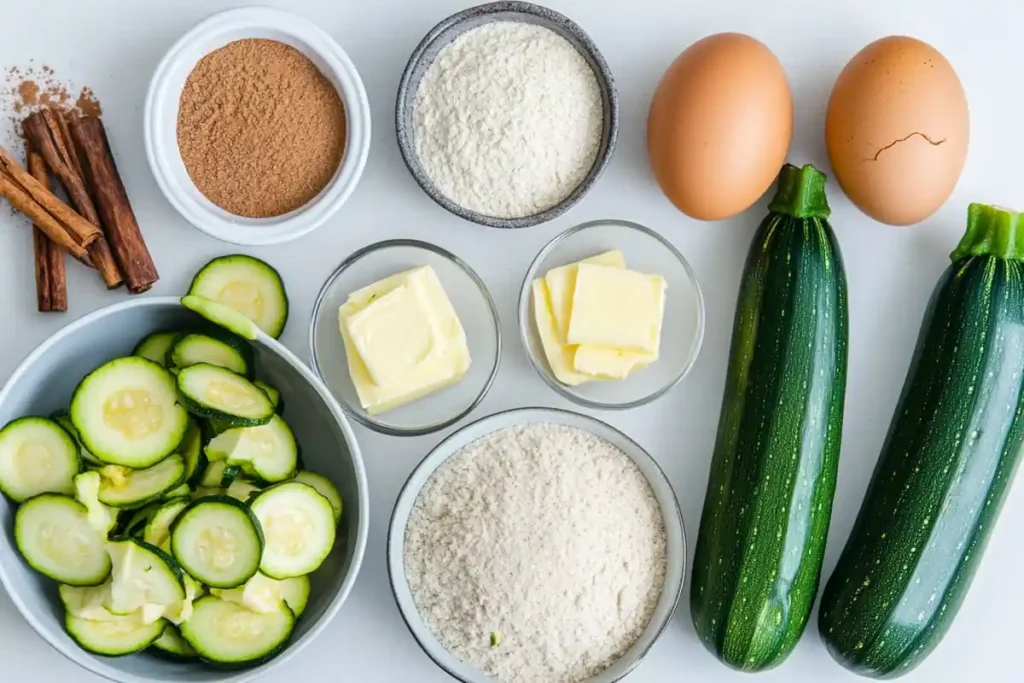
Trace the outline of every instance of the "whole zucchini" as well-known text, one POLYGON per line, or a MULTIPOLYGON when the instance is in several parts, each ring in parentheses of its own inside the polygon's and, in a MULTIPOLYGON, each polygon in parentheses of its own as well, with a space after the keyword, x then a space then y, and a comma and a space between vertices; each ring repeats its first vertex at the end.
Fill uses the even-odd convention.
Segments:
POLYGON ((771 668, 785 659, 797 643, 807 623, 817 591, 836 482, 845 396, 848 331, 847 283, 840 249, 827 219, 830 213, 825 194, 825 176, 815 168, 786 165, 779 175, 777 193, 751 244, 739 291, 724 398, 695 553, 691 598, 691 614, 702 643, 725 664, 741 670, 756 671, 771 668))
POLYGON ((1024 440, 1024 225, 1015 213, 974 203, 969 207, 967 231, 932 294, 897 408, 855 525, 823 594, 818 628, 832 656, 852 671, 872 677, 893 678, 911 670, 929 654, 942 638, 965 596, 1013 476, 1024 440))

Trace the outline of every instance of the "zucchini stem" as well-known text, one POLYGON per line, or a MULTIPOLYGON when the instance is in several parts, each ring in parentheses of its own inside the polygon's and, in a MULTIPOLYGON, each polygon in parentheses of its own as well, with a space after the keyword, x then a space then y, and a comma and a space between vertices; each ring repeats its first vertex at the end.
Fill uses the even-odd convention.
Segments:
POLYGON ((1020 219, 1020 213, 1009 209, 980 203, 971 203, 968 208, 967 229, 961 241, 951 254, 951 260, 955 262, 968 257, 988 255, 1016 261, 1024 261, 1024 223, 1020 219))
POLYGON ((799 218, 813 218, 826 219, 831 215, 825 192, 826 175, 809 164, 799 167, 786 163, 782 168, 778 177, 776 194, 769 205, 769 211, 799 218))

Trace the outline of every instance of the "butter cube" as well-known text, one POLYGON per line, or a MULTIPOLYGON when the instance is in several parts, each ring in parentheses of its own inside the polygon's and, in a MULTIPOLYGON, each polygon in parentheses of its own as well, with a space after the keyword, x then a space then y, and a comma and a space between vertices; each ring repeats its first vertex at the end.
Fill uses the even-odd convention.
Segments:
POLYGON ((659 350, 661 327, 664 309, 666 283, 663 277, 603 265, 582 263, 578 266, 570 320, 566 341, 571 344, 584 344, 655 353, 659 350))
POLYGON ((421 266, 390 276, 352 293, 339 310, 339 326, 347 357, 350 375, 362 406, 369 414, 379 414, 424 397, 459 381, 469 369, 471 362, 467 341, 461 323, 436 274, 430 266, 421 266))
POLYGON ((574 371, 574 356, 578 353, 577 347, 565 345, 560 342, 555 316, 553 315, 546 278, 536 278, 532 283, 532 291, 535 323, 549 367, 559 382, 571 386, 577 386, 594 378, 587 375, 574 371))
POLYGON ((552 312, 554 316, 560 342, 565 343, 567 335, 572 308, 573 296, 576 284, 577 270, 579 263, 588 263, 597 264, 620 268, 626 268, 624 254, 619 250, 609 250, 578 262, 557 267, 549 271, 544 277, 550 299, 552 312))
POLYGON ((372 300, 363 308, 345 318, 348 335, 361 358, 374 385, 385 386, 411 372, 422 363, 433 357, 443 353, 446 341, 442 335, 439 324, 421 285, 420 278, 411 277, 389 292, 372 300))

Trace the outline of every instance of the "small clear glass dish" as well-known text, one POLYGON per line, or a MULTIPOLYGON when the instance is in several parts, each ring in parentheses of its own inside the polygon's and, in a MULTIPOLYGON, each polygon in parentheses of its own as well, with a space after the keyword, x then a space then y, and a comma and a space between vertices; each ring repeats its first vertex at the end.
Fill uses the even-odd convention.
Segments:
POLYGON ((559 394, 579 405, 595 409, 622 410, 642 406, 664 395, 684 378, 695 362, 703 341, 705 318, 703 297, 693 269, 685 258, 672 244, 650 229, 635 223, 618 220, 598 220, 576 226, 558 235, 545 246, 530 265, 520 292, 518 314, 521 337, 531 363, 545 382, 559 394), (547 359, 536 325, 532 286, 535 278, 542 277, 553 268, 582 260, 612 249, 621 250, 629 270, 661 275, 667 284, 659 356, 653 363, 621 380, 594 380, 571 387, 556 378, 547 359))
POLYGON ((443 429, 466 417, 486 396, 497 374, 501 350, 501 333, 496 306, 485 284, 470 266, 453 254, 435 245, 412 239, 393 239, 372 244, 355 252, 339 265, 322 287, 313 308, 310 330, 310 354, 314 370, 329 388, 346 413, 360 423, 378 432, 394 436, 419 436, 443 429), (338 311, 352 292, 379 280, 411 268, 424 265, 432 266, 458 316, 466 335, 471 361, 468 371, 457 383, 401 406, 373 416, 362 407, 349 372, 346 350, 339 330, 338 311))

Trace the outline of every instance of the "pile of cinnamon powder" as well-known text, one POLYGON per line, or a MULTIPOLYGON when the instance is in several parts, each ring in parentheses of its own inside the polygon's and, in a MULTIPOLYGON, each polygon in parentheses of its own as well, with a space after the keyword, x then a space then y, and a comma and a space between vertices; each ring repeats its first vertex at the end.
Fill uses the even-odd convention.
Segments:
POLYGON ((189 76, 181 95, 176 137, 186 169, 195 185, 209 200, 234 215, 256 218, 274 217, 301 207, 315 197, 331 180, 343 157, 346 139, 345 108, 335 87, 304 54, 290 46, 268 39, 242 39, 203 56, 189 76))

